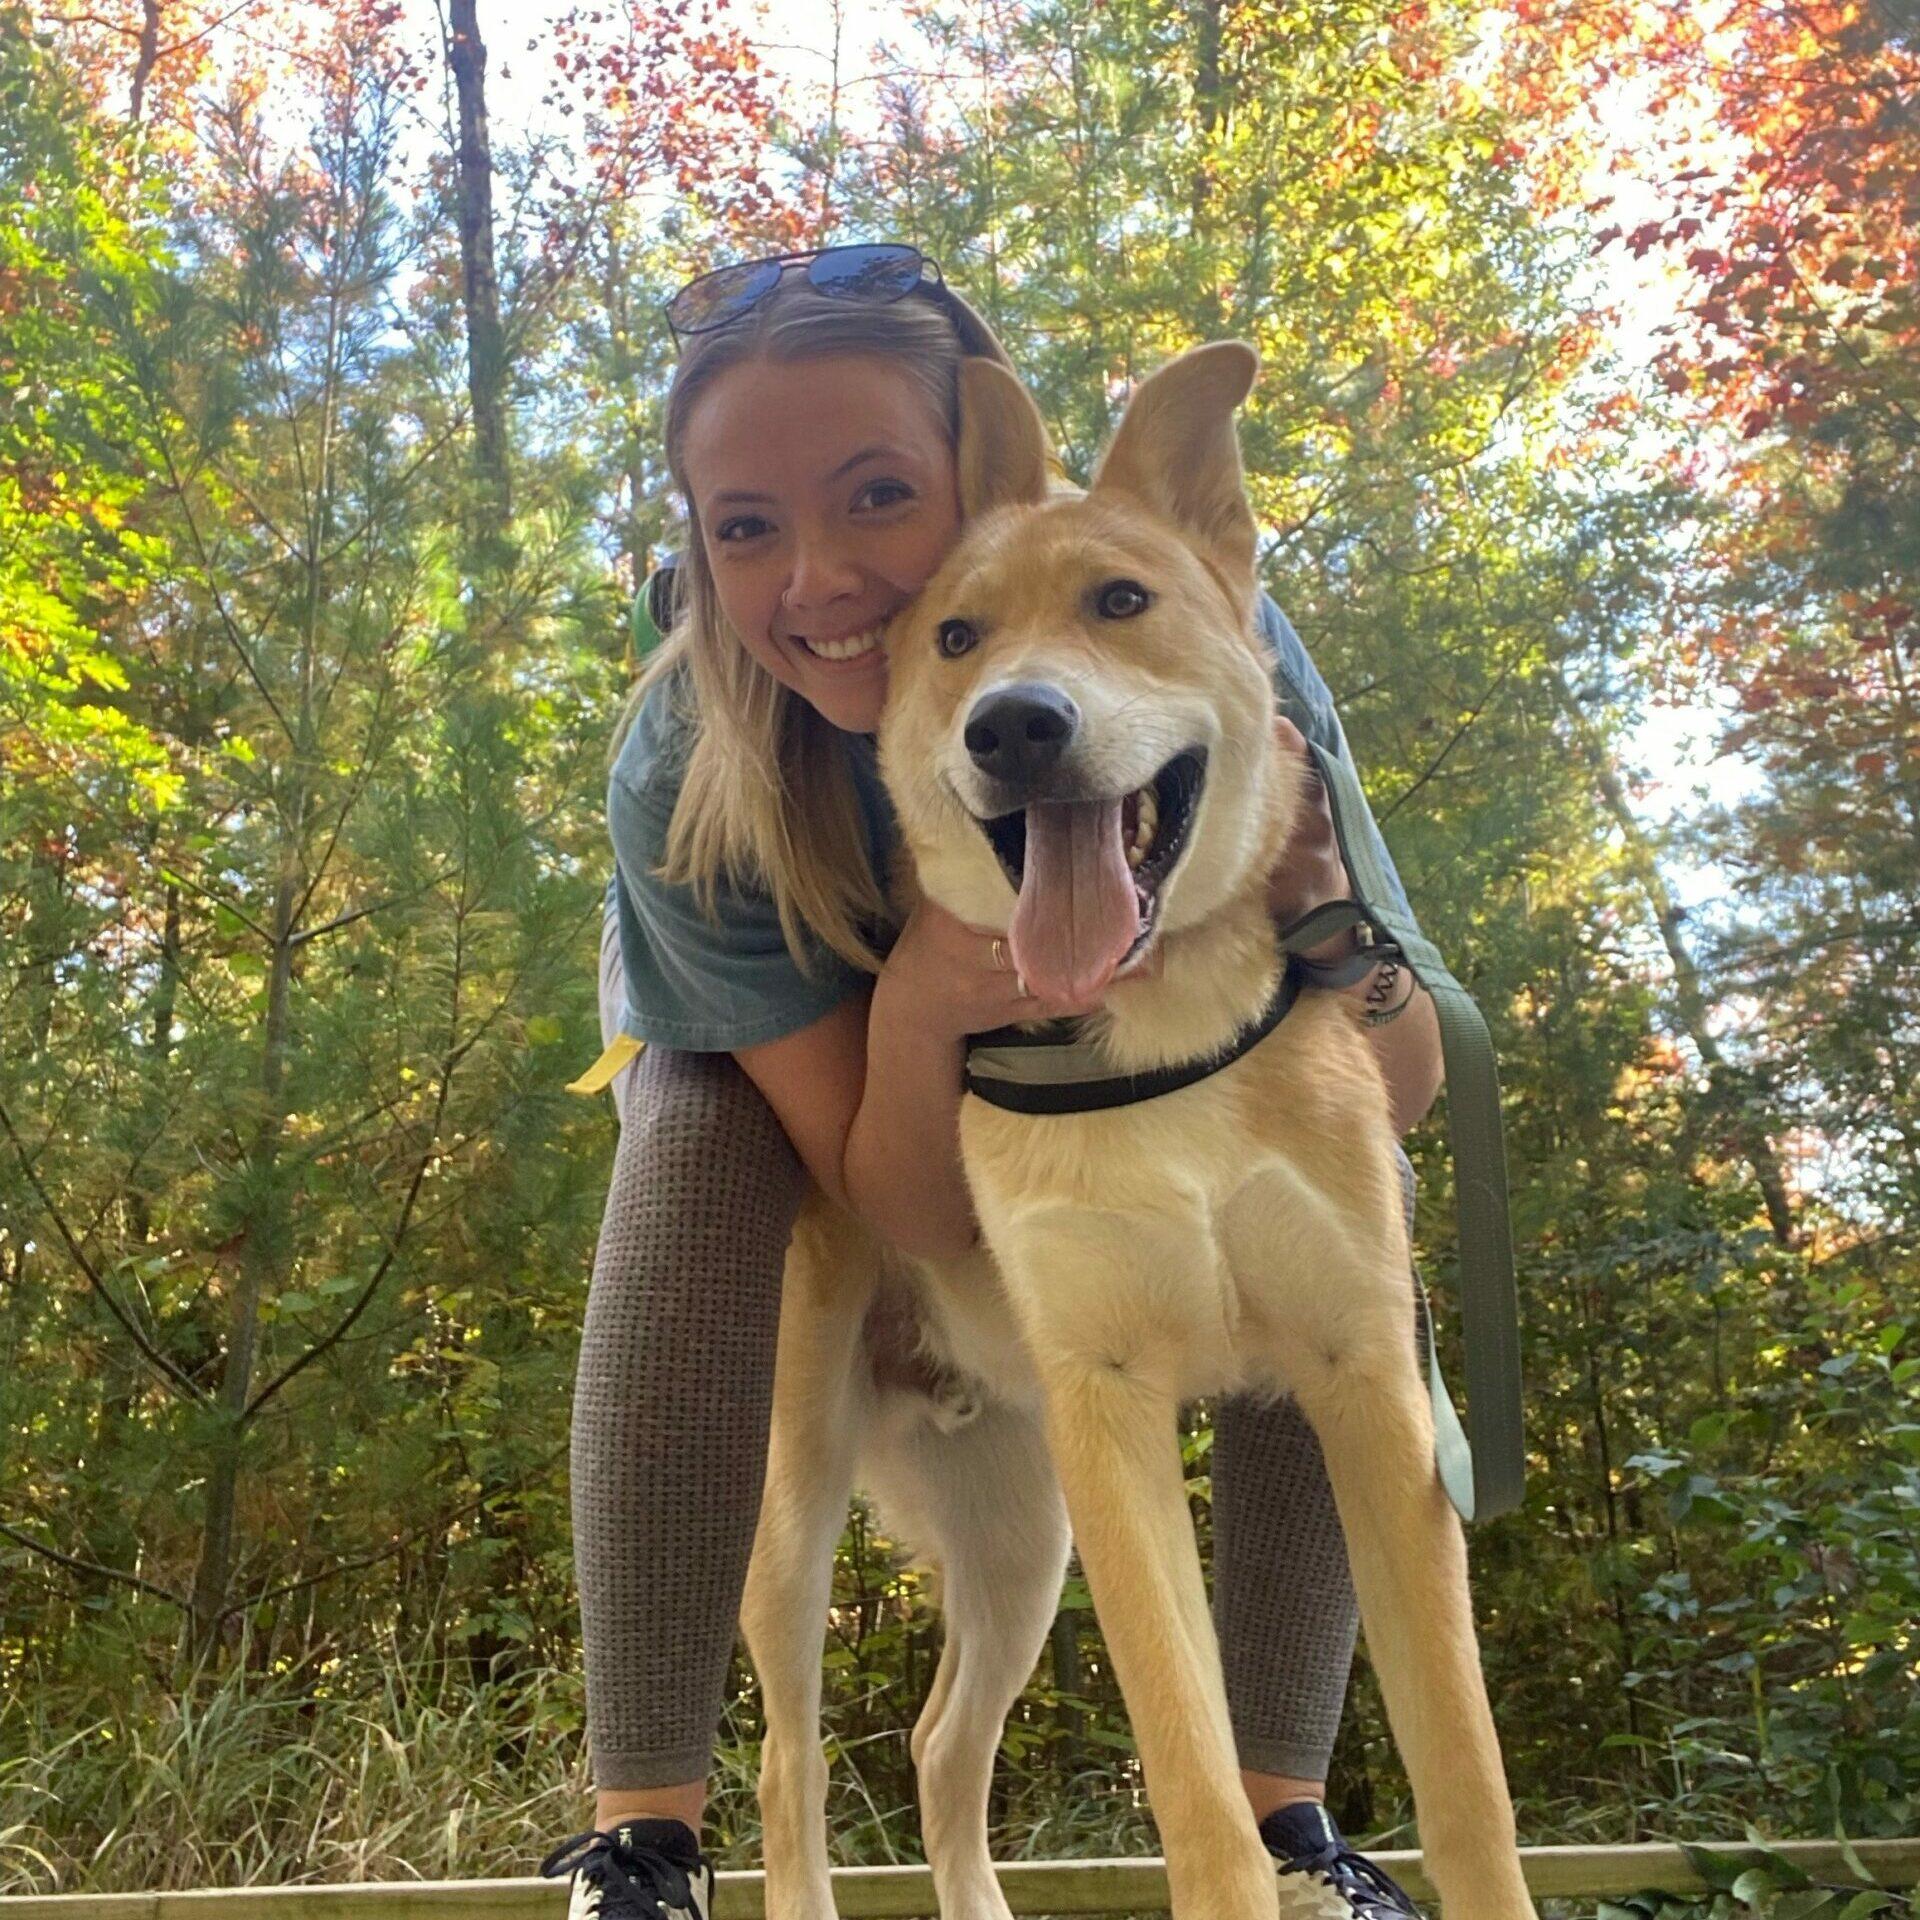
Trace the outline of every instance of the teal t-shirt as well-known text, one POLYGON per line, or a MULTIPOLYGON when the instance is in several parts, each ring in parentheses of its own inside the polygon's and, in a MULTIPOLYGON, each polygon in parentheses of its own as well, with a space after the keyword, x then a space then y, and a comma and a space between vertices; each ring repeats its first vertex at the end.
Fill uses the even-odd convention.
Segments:
MULTIPOLYGON (((824 947, 802 968, 789 953, 771 897, 759 890, 722 884, 710 915, 687 888, 657 877, 691 742, 682 688, 662 679, 643 702, 616 759, 609 781, 608 815, 615 860, 608 908, 618 916, 625 987, 622 1031, 642 1041, 690 1051, 732 1051, 782 1038, 823 1017, 870 980, 824 947)), ((1351 756, 1328 689, 1288 621, 1264 593, 1259 600, 1260 628, 1271 649, 1277 707, 1320 747, 1350 762, 1351 756)), ((872 737, 840 733, 866 832, 874 874, 883 878, 899 835, 878 773, 872 737)), ((1371 814, 1354 829, 1372 837, 1395 896, 1380 905, 1411 911, 1371 814)))

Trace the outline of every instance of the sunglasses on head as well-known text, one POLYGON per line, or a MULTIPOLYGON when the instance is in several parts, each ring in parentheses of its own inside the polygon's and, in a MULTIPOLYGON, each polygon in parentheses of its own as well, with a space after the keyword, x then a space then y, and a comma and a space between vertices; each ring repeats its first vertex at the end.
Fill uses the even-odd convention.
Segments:
POLYGON ((941 292, 945 288, 938 264, 909 244, 884 243, 833 247, 732 264, 701 275, 683 286, 665 306, 665 315, 675 340, 714 330, 741 318, 778 286, 786 269, 805 263, 809 285, 826 297, 891 303, 923 286, 941 292))

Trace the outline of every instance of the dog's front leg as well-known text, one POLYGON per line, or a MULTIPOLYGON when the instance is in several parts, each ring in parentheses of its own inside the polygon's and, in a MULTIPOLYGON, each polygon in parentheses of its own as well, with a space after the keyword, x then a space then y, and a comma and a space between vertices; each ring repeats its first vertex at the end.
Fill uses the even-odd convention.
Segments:
POLYGON ((1047 1433, 1082 1563, 1126 1702, 1167 1862, 1174 1914, 1197 1920, 1274 1920, 1278 1905, 1274 1870, 1240 1784, 1219 1659, 1184 1484, 1175 1425, 1184 1363, 1219 1324, 1223 1294, 1206 1265, 1207 1240, 1197 1221, 1073 1210, 1026 1222, 1002 1253, 1044 1387, 1047 1433))
POLYGON ((869 1410, 859 1383, 861 1322, 872 1281, 870 1251, 839 1221, 821 1214, 804 1219, 786 1269, 765 1488, 742 1604, 741 1624, 761 1686, 766 1724, 759 1783, 768 1920, 835 1920, 826 1831, 827 1772, 821 1730, 822 1658, 831 1592, 835 1544, 845 1523, 860 1427, 869 1410))
POLYGON ((1373 1181, 1355 1178, 1361 1159, 1349 1142, 1340 1161, 1328 1150, 1314 1172, 1315 1188, 1277 1181, 1249 1201, 1229 1232, 1258 1281, 1263 1335, 1276 1370, 1291 1386, 1320 1441, 1344 1533, 1369 1652, 1414 1796, 1424 1858, 1449 1920, 1532 1920, 1534 1910, 1521 1872, 1513 1812, 1476 1643, 1462 1530, 1434 1468, 1432 1410, 1414 1346, 1406 1241, 1383 1205, 1313 1208, 1301 1193, 1383 1195, 1390 1189, 1383 1148, 1373 1181))

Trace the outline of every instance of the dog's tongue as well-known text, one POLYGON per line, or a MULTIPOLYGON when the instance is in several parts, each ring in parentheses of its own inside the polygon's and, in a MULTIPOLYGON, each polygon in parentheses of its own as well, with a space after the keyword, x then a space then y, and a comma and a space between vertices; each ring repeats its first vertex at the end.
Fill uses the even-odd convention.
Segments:
POLYGON ((1138 896, 1123 850, 1120 800, 1085 803, 1037 803, 1027 807, 1024 872, 1009 935, 1014 963, 1031 991, 1044 1000, 1063 1002, 1090 1001, 1109 981, 1140 932, 1138 896))

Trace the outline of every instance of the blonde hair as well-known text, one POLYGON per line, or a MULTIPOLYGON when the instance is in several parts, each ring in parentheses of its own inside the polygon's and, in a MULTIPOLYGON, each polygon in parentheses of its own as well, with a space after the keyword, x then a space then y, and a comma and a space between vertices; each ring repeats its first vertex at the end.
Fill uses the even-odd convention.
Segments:
POLYGON ((879 970, 871 932, 886 919, 887 905, 872 866, 847 758, 832 724, 755 660, 723 614, 682 457, 687 420, 699 395, 725 369, 755 358, 781 363, 849 353, 894 358, 926 391, 953 447, 958 435, 958 367, 963 356, 981 355, 1012 364, 986 324, 961 298, 943 290, 886 303, 824 296, 792 270, 776 288, 737 322, 688 339, 667 396, 665 438, 669 470, 685 505, 688 535, 680 565, 678 604, 671 630, 637 682, 616 733, 615 752, 640 704, 656 688, 678 701, 692 736, 689 757, 658 873, 667 882, 689 885, 703 910, 713 913, 721 883, 765 889, 775 903, 788 949, 803 968, 810 963, 808 936, 864 971, 879 970))

